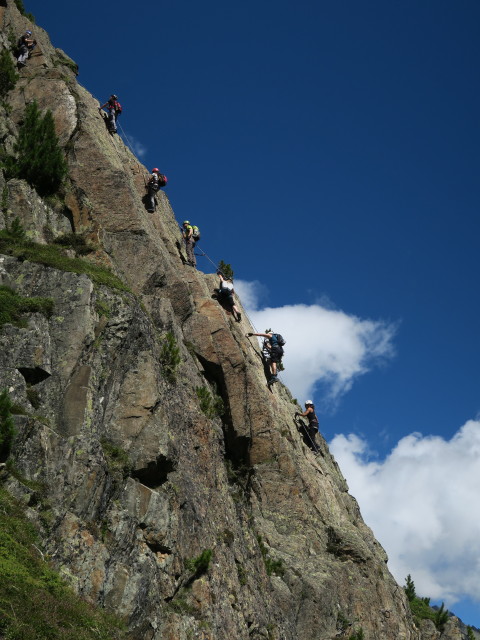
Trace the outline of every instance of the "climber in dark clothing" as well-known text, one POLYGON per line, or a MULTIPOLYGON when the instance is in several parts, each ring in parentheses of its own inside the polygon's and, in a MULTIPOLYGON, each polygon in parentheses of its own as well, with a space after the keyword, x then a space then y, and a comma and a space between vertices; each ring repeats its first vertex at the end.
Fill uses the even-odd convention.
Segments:
POLYGON ((318 451, 315 439, 316 434, 319 429, 319 422, 315 412, 315 408, 313 403, 311 400, 307 400, 305 403, 306 410, 302 413, 296 412, 295 415, 297 417, 306 417, 308 420, 308 426, 306 427, 308 436, 310 442, 307 441, 308 446, 314 451, 318 451))
POLYGON ((118 101, 118 97, 114 94, 112 94, 109 99, 106 103, 99 107, 100 113, 105 107, 109 113, 107 121, 108 130, 112 133, 117 133, 117 119, 122 111, 122 107, 118 101))
POLYGON ((37 44, 35 39, 31 38, 32 32, 28 30, 19 38, 17 45, 17 65, 19 69, 26 65, 26 61, 37 44))
POLYGON ((234 302, 234 291, 233 282, 230 278, 225 278, 221 272, 217 270, 217 274, 220 279, 219 287, 217 290, 220 301, 225 303, 231 308, 232 314, 237 322, 241 322, 241 314, 234 302))
POLYGON ((267 351, 268 349, 268 357, 267 359, 271 374, 268 384, 271 385, 276 382, 278 382, 277 371, 277 364, 280 363, 284 354, 283 345, 285 342, 280 334, 273 333, 271 329, 267 329, 265 333, 247 333, 248 337, 254 336, 267 338, 264 343, 267 351))
POLYGON ((160 173, 158 168, 154 168, 150 177, 146 185, 147 191, 147 210, 150 212, 154 212, 156 207, 156 194, 160 188, 165 186, 167 182, 166 176, 160 173))

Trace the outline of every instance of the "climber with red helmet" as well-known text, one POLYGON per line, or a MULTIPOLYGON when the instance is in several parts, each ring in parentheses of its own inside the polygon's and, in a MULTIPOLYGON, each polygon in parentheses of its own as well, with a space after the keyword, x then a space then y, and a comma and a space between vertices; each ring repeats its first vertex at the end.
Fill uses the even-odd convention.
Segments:
POLYGON ((147 195, 146 197, 147 211, 153 213, 155 210, 157 201, 156 200, 156 194, 160 188, 166 186, 167 182, 167 179, 165 175, 160 173, 158 168, 153 168, 149 179, 146 183, 147 195))
POLYGON ((118 95, 112 94, 109 99, 106 103, 99 107, 99 112, 102 113, 102 109, 106 108, 109 114, 107 119, 107 127, 110 133, 117 133, 117 120, 119 116, 122 112, 122 107, 118 100, 118 95))
POLYGON ((17 45, 17 65, 18 69, 19 69, 26 65, 26 61, 37 44, 35 39, 32 38, 32 32, 28 29, 19 39, 17 45))

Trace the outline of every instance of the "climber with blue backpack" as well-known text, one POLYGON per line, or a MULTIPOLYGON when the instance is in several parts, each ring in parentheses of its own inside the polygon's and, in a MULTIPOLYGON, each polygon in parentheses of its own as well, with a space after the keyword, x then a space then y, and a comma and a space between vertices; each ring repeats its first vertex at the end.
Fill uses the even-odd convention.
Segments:
POLYGON ((102 109, 106 108, 109 114, 107 118, 102 114, 107 123, 107 127, 110 133, 117 133, 117 119, 122 112, 122 107, 118 100, 118 95, 112 94, 109 99, 106 103, 99 107, 99 112, 102 113, 102 109))
POLYGON ((268 381, 269 387, 278 381, 277 372, 277 364, 280 364, 284 353, 283 347, 286 343, 283 337, 279 334, 272 331, 272 329, 268 329, 263 333, 247 333, 247 337, 256 336, 265 338, 264 344, 267 364, 268 364, 270 370, 271 376, 268 381))

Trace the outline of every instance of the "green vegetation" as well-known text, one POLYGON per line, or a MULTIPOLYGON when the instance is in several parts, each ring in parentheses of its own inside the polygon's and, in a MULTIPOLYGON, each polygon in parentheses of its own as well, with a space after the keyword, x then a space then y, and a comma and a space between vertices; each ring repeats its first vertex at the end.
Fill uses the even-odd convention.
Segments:
POLYGON ((18 139, 14 146, 15 157, 9 156, 5 158, 4 164, 7 179, 16 178, 24 179, 37 190, 41 196, 53 194, 58 190, 67 172, 67 166, 62 150, 59 145, 55 130, 52 112, 48 109, 43 118, 36 102, 34 101, 27 106, 24 120, 20 128, 18 139))
POLYGON ((196 393, 200 403, 200 410, 210 419, 223 416, 224 411, 224 404, 222 398, 214 392, 213 395, 207 387, 196 387, 196 393))
POLYGON ((15 429, 12 416, 13 414, 13 404, 5 388, 0 394, 0 460, 6 460, 10 452, 11 446, 15 433, 15 429))
POLYGON ((241 563, 240 563, 236 560, 235 560, 237 571, 238 579, 241 586, 243 586, 247 584, 247 572, 241 563))
POLYGON ((474 635, 473 630, 471 626, 467 626, 467 640, 476 640, 474 635))
POLYGON ((99 316, 103 316, 107 318, 111 317, 111 309, 107 302, 101 299, 97 299, 95 303, 95 308, 99 316))
POLYGON ((62 235, 58 237, 53 240, 54 244, 57 244, 63 247, 68 248, 74 249, 77 255, 86 255, 93 252, 95 248, 88 244, 84 237, 73 232, 71 233, 62 235))
POLYGON ((51 316, 55 302, 51 298, 37 297, 23 297, 19 295, 7 286, 0 285, 0 326, 9 323, 18 326, 26 326, 22 319, 22 314, 37 312, 41 313, 47 317, 51 316))
POLYGON ((0 54, 0 99, 4 99, 9 91, 14 88, 19 76, 16 72, 14 64, 11 55, 7 49, 3 49, 0 54))
POLYGON ((432 620, 437 628, 442 632, 449 617, 449 611, 444 608, 444 602, 439 609, 433 609, 430 605, 430 598, 426 597, 420 598, 416 595, 415 586, 410 574, 406 577, 406 582, 404 589, 406 596, 410 606, 415 623, 418 624, 423 619, 428 619, 432 620))
POLYGON ((191 559, 187 559, 185 562, 185 567, 188 571, 192 571, 197 577, 204 573, 208 570, 213 553, 211 549, 205 549, 198 557, 191 559))
POLYGON ((362 627, 361 627, 351 635, 349 636, 349 640, 364 640, 365 636, 364 637, 364 632, 362 627))
POLYGON ((47 245, 38 244, 27 239, 21 223, 16 217, 9 227, 0 231, 0 252, 14 256, 20 259, 41 264, 64 271, 87 275, 97 284, 123 291, 129 291, 128 287, 116 276, 106 268, 98 266, 81 258, 71 258, 65 255, 64 250, 55 244, 47 245))
POLYGON ((172 385, 176 380, 177 369, 181 361, 180 350, 177 344, 174 334, 171 332, 167 332, 161 344, 160 357, 160 361, 162 365, 165 377, 172 385))
POLYGON ((1 197, 0 208, 3 214, 7 213, 8 207, 8 198, 9 192, 6 183, 3 187, 1 197))
POLYGON ((26 12, 23 2, 23 0, 14 0, 15 4, 17 8, 23 16, 24 16, 29 20, 34 23, 35 23, 35 19, 33 15, 30 13, 26 12))
POLYGON ((0 573, 2 577, 0 584, 0 635, 9 640, 94 640, 116 640, 124 637, 121 622, 105 613, 96 610, 78 597, 43 559, 37 547, 38 541, 35 529, 25 517, 21 508, 5 490, 0 487, 0 573))
POLYGON ((221 259, 218 265, 218 271, 220 271, 225 278, 231 279, 233 280, 234 273, 232 268, 231 265, 226 263, 222 260, 221 259))
POLYGON ((277 560, 274 560, 270 557, 267 549, 263 542, 262 537, 258 534, 257 539, 261 553, 263 558, 267 573, 269 576, 274 574, 280 577, 284 575, 285 569, 283 565, 283 561, 281 559, 277 560))
POLYGON ((69 58, 64 55, 57 49, 57 58, 54 62, 54 66, 62 65, 68 67, 76 75, 78 75, 79 69, 78 64, 69 58))
POLYGON ((109 470, 113 473, 121 473, 125 478, 131 472, 132 466, 128 453, 123 449, 103 437, 100 442, 109 470))

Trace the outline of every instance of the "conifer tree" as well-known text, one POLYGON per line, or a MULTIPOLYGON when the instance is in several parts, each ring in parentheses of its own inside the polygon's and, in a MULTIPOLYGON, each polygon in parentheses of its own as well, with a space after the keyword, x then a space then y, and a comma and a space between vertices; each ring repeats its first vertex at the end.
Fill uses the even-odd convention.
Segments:
POLYGON ((0 98, 4 98, 11 89, 13 89, 18 78, 18 74, 16 73, 14 64, 10 54, 7 49, 2 49, 0 56, 0 98))
POLYGON ((406 596, 409 602, 413 602, 415 600, 416 596, 415 586, 410 574, 408 574, 404 588, 406 596))
POLYGON ((233 270, 230 264, 226 263, 222 260, 221 259, 218 265, 218 269, 222 274, 225 278, 232 279, 234 274, 233 270))
POLYGON ((36 100, 27 106, 25 114, 25 119, 20 129, 18 140, 15 146, 16 158, 8 157, 5 163, 8 178, 14 177, 24 179, 30 184, 37 189, 38 193, 43 196, 55 193, 58 189, 67 171, 67 166, 55 132, 53 117, 49 109, 42 118, 36 100))

